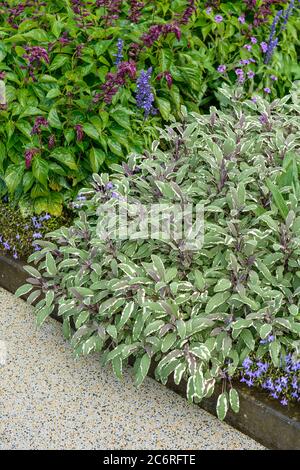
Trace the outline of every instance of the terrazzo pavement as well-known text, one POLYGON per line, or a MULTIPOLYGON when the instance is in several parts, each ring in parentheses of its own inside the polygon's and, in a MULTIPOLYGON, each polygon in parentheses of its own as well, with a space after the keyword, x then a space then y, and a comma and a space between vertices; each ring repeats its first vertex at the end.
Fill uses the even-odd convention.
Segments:
POLYGON ((264 449, 261 445, 226 424, 221 422, 197 406, 188 404, 185 399, 148 377, 139 389, 134 387, 131 368, 125 371, 123 381, 116 380, 110 368, 101 368, 97 355, 75 361, 69 344, 62 337, 60 324, 51 318, 40 328, 36 327, 32 308, 23 301, 0 288, 0 341, 4 341, 7 347, 7 359, 5 365, 0 365, 0 449, 96 449, 115 450, 156 449, 189 450, 220 449, 249 450, 264 449))

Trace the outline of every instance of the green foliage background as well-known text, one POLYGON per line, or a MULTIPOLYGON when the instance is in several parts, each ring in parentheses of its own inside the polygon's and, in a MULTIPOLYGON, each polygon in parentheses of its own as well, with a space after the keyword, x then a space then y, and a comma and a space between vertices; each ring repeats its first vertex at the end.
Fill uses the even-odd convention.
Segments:
MULTIPOLYGON (((138 25, 128 21, 128 2, 124 0, 121 17, 112 25, 107 25, 102 18, 105 13, 104 8, 86 5, 91 15, 85 18, 86 25, 79 27, 69 0, 51 0, 35 14, 32 8, 26 8, 17 21, 17 29, 8 24, 8 12, 6 6, 0 5, 0 73, 5 72, 8 107, 0 110, 0 195, 8 193, 11 198, 28 201, 37 213, 47 212, 57 215, 61 213, 63 204, 72 198, 92 173, 110 169, 111 165, 123 159, 131 152, 143 152, 157 135, 157 127, 178 118, 183 103, 189 111, 203 112, 212 104, 216 104, 221 96, 215 93, 223 80, 233 83, 237 80, 234 70, 241 59, 252 57, 257 61, 254 67, 256 78, 246 82, 245 87, 250 96, 271 84, 270 75, 275 73, 279 80, 273 85, 273 96, 283 96, 288 90, 292 81, 300 77, 300 68, 296 60, 299 54, 300 18, 296 14, 290 19, 270 66, 264 65, 259 43, 268 39, 269 24, 250 31, 258 40, 250 53, 242 47, 250 40, 246 25, 239 24, 238 16, 245 11, 247 22, 251 24, 251 14, 247 12, 243 1, 224 2, 210 15, 205 12, 205 2, 197 1, 197 13, 193 15, 188 25, 183 26, 180 41, 171 33, 155 42, 151 48, 144 48, 137 61, 138 74, 142 69, 153 68, 152 82, 158 114, 145 120, 141 111, 136 108, 135 97, 136 82, 130 79, 118 92, 109 106, 102 102, 92 105, 92 98, 104 82, 109 71, 117 71, 114 64, 118 38, 124 39, 124 60, 128 60, 129 45, 134 42, 140 43, 142 34, 152 25, 171 22, 186 9, 186 0, 147 2, 138 25), (29 77, 24 56, 26 46, 38 46, 49 50, 49 64, 43 63, 35 70, 36 82, 29 77), (43 116, 49 121, 49 129, 43 129, 41 137, 30 135, 36 116, 43 116), (39 152, 33 159, 30 170, 25 168, 24 151, 31 148, 38 148, 39 152), (157 74, 170 70, 174 85, 169 89, 165 80, 156 80, 157 74), (83 125, 84 137, 82 142, 76 141, 75 124, 83 125), (219 64, 226 64, 228 73, 223 77, 216 70, 219 64), (58 41, 66 31, 71 42, 65 45, 58 41), (49 151, 48 138, 53 134, 57 145, 49 151), (224 22, 217 24, 214 20, 214 13, 222 14, 224 22), (75 57, 77 45, 84 45, 81 57, 75 57)), ((9 1, 10 6, 20 2, 9 1)))

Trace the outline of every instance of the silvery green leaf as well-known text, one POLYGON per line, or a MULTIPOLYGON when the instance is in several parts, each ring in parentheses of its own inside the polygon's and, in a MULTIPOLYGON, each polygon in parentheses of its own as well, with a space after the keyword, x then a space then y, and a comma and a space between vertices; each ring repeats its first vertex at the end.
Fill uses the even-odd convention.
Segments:
POLYGON ((213 394, 215 386, 215 380, 214 378, 210 378, 205 381, 205 386, 204 397, 209 398, 213 394))
POLYGON ((176 333, 173 332, 166 334, 162 341, 161 347, 161 351, 164 353, 168 351, 173 345, 175 342, 177 338, 177 337, 176 333))
POLYGON ((196 397, 201 400, 203 398, 205 390, 205 382, 202 371, 198 369, 193 377, 194 397, 196 397))
POLYGON ((124 298, 111 298, 100 304, 99 311, 98 310, 99 315, 104 315, 102 314, 107 313, 111 314, 115 312, 117 310, 124 304, 125 300, 124 298))
POLYGON ((239 396, 237 390, 233 388, 231 388, 229 392, 229 399, 230 405, 232 409, 235 413, 238 413, 239 411, 239 396))
POLYGON ((196 269, 194 273, 195 277, 195 284, 198 290, 199 289, 201 292, 205 287, 205 282, 204 278, 202 274, 199 270, 196 269))
POLYGON ((139 313, 136 317, 136 319, 134 323, 132 333, 132 337, 134 341, 138 340, 141 334, 144 324, 145 321, 142 313, 139 313))
POLYGON ((221 351, 223 355, 223 357, 227 357, 231 350, 232 346, 232 340, 230 336, 226 335, 225 335, 222 341, 221 346, 221 351))
POLYGON ((186 322, 186 336, 190 336, 207 328, 214 325, 214 321, 204 317, 196 317, 186 322))
POLYGON ((145 353, 142 357, 139 363, 139 366, 136 373, 135 382, 138 387, 144 380, 147 375, 151 363, 151 359, 148 354, 149 353, 145 353))
POLYGON ((122 312, 121 318, 119 323, 118 324, 118 330, 120 330, 127 322, 130 318, 134 310, 135 306, 135 305, 134 301, 129 301, 131 302, 127 303, 122 312))
POLYGON ((232 323, 232 328, 235 329, 242 329, 247 328, 253 325, 253 321, 251 320, 240 319, 232 323))
POLYGON ((34 291, 27 297, 26 302, 30 303, 28 304, 33 304, 38 298, 41 294, 41 290, 36 290, 34 291))
POLYGON ((83 355, 87 355, 89 354, 96 349, 98 343, 97 342, 97 338, 94 336, 92 336, 84 342, 82 346, 82 353, 83 355))
POLYGON ((289 305, 288 307, 289 311, 292 316, 297 316, 299 313, 299 307, 298 309, 297 305, 292 304, 294 305, 289 305))
POLYGON ((277 318, 274 320, 274 324, 282 326, 287 329, 290 330, 292 329, 292 324, 290 320, 286 318, 277 318))
POLYGON ((33 267, 31 266, 24 266, 24 270, 26 271, 32 276, 36 278, 40 278, 42 277, 39 271, 33 267))
POLYGON ((37 325, 40 326, 43 324, 46 319, 46 318, 50 316, 54 309, 54 305, 49 305, 51 306, 46 306, 37 311, 36 320, 37 325))
POLYGON ((106 332, 115 340, 117 339, 118 333, 116 327, 113 325, 108 325, 106 328, 106 332))
POLYGON ((203 344, 202 344, 198 346, 194 346, 190 348, 190 352, 196 356, 204 361, 208 361, 210 358, 211 354, 208 348, 203 344))
POLYGON ((207 304, 205 309, 205 313, 210 313, 218 307, 219 307, 227 301, 230 296, 230 293, 226 292, 218 292, 210 298, 207 304))
POLYGON ((220 420, 224 420, 226 416, 228 409, 228 396, 226 392, 221 394, 218 397, 216 411, 217 409, 217 415, 220 420))
POLYGON ((146 336, 150 335, 154 333, 160 329, 164 324, 165 323, 161 320, 157 320, 152 322, 145 327, 144 334, 146 336))
POLYGON ((59 263, 58 268, 60 270, 64 268, 66 268, 78 266, 78 260, 76 259, 65 259, 59 263))
POLYGON ((51 253, 49 251, 46 255, 46 268, 49 275, 53 276, 57 274, 57 270, 56 263, 51 253))
POLYGON ((240 335, 240 336, 243 340, 248 348, 251 350, 253 350, 255 346, 255 341, 251 332, 249 329, 243 329, 240 335))
POLYGON ((27 294, 28 293, 32 290, 34 286, 31 284, 25 284, 20 287, 19 287, 15 293, 16 297, 20 297, 27 294))
POLYGON ((228 279, 220 279, 217 284, 216 284, 214 288, 214 292, 221 292, 230 289, 232 285, 231 281, 228 279))
POLYGON ((272 330, 272 325, 268 324, 263 324, 265 325, 262 325, 259 331, 259 332, 261 339, 265 339, 266 338, 271 334, 272 330))
POLYGON ((180 319, 176 321, 176 327, 179 335, 181 339, 185 339, 186 335, 186 325, 184 321, 180 319))
POLYGON ((68 319, 64 319, 62 329, 64 337, 64 338, 69 339, 71 338, 71 334, 72 334, 70 322, 69 317, 68 319))
POLYGON ((122 378, 122 365, 123 365, 122 361, 122 357, 119 355, 118 355, 112 359, 112 365, 113 371, 116 377, 120 379, 122 378))
POLYGON ((75 294, 75 295, 78 294, 81 298, 86 297, 91 297, 95 294, 94 293, 91 289, 83 287, 78 287, 71 288, 71 292, 75 294))
POLYGON ((78 329, 88 320, 90 315, 89 311, 82 311, 78 316, 75 322, 75 326, 77 330, 78 329))
POLYGON ((193 376, 190 376, 187 383, 187 388, 186 392, 187 394, 187 398, 190 403, 192 403, 194 395, 194 380, 193 376))
POLYGON ((123 263, 120 263, 118 267, 126 274, 131 278, 135 278, 133 277, 137 276, 138 271, 134 269, 131 265, 123 263))
POLYGON ((157 272, 159 276, 160 280, 165 280, 165 270, 164 265, 160 257, 156 255, 152 255, 151 257, 153 264, 154 268, 157 272))
POLYGON ((49 290, 46 294, 45 298, 46 304, 47 308, 48 307, 53 303, 54 297, 54 292, 53 290, 49 290))
POLYGON ((174 381, 176 385, 180 385, 178 384, 180 383, 184 373, 186 370, 186 365, 185 363, 181 363, 177 365, 174 371, 174 381))
POLYGON ((279 365, 279 356, 281 349, 281 345, 279 341, 277 340, 275 340, 270 343, 269 344, 269 350, 272 361, 275 367, 278 367, 279 365))

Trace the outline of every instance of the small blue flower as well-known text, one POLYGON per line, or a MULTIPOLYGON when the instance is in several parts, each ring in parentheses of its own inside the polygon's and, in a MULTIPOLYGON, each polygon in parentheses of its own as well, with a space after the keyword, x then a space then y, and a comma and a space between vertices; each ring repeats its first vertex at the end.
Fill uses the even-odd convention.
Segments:
POLYGON ((33 233, 32 237, 33 235, 33 238, 37 239, 42 238, 43 238, 43 236, 40 232, 37 232, 33 233))

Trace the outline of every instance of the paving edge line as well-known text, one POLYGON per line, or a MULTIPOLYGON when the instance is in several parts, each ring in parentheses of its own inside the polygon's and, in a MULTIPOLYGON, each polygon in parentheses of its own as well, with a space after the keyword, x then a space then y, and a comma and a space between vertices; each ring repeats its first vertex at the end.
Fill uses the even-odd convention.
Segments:
MULTIPOLYGON (((229 411, 225 420, 228 424, 252 438, 267 448, 281 450, 300 450, 300 409, 299 405, 290 405, 288 409, 282 407, 276 402, 269 399, 265 393, 257 390, 251 390, 238 383, 234 386, 239 390, 240 400, 240 412, 237 414, 229 411)), ((23 268, 23 263, 5 256, 0 256, 0 286, 13 294, 21 285, 25 283, 28 275, 23 268)), ((216 402, 219 391, 217 386, 216 392, 211 398, 202 400, 200 407, 212 414, 216 416, 216 402)), ((186 384, 182 381, 180 385, 176 385, 170 378, 166 386, 182 396, 186 396, 186 384)), ((154 372, 155 368, 154 362, 150 367, 149 376, 155 378, 154 372)), ((60 318, 54 314, 53 317, 60 322, 60 318)))

